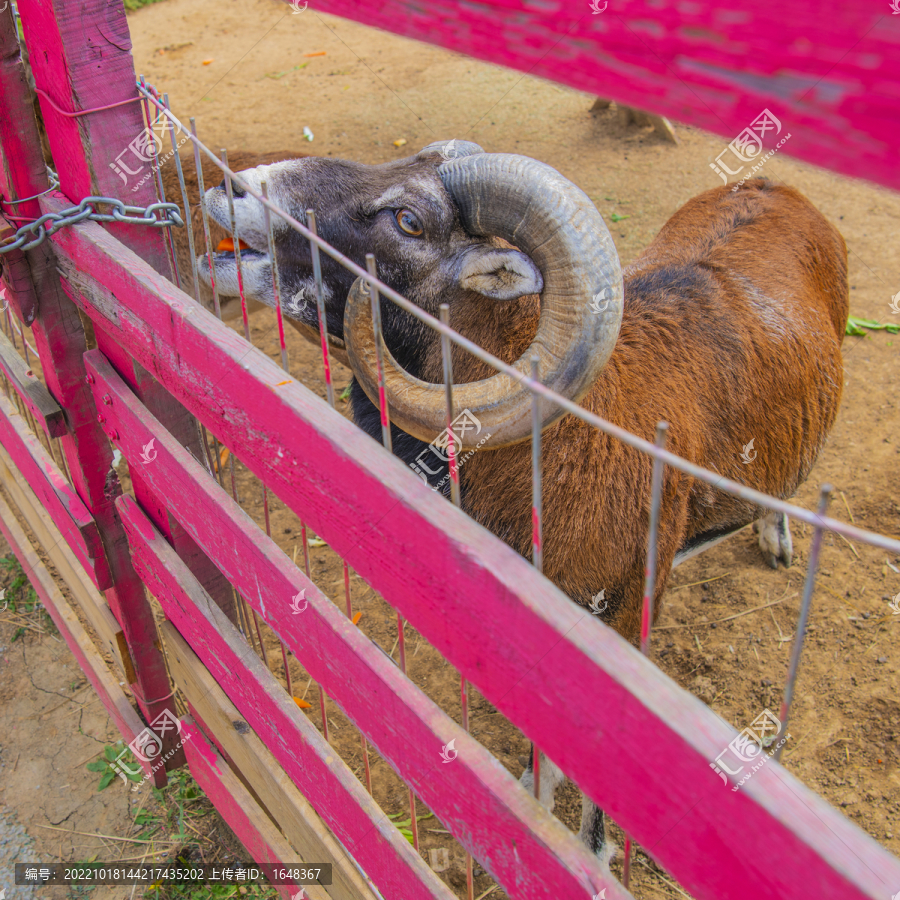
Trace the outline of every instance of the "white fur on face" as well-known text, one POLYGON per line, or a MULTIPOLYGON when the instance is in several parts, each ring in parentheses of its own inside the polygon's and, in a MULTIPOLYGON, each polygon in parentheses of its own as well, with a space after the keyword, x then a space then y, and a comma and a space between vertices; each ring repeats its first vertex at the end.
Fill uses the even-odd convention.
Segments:
MULTIPOLYGON (((274 307, 275 303, 271 261, 268 252, 269 247, 264 204, 251 195, 233 198, 236 232, 234 236, 258 253, 241 253, 242 277, 245 296, 274 307)), ((295 168, 301 161, 290 160, 261 166, 237 173, 241 180, 252 189, 260 193, 262 183, 266 182, 268 197, 277 206, 286 209, 290 199, 283 187, 288 171, 295 168)), ((240 296, 236 260, 232 257, 214 256, 216 286, 220 296, 240 296)), ((219 187, 207 189, 204 197, 208 213, 213 220, 231 233, 231 218, 226 189, 219 187)), ((315 305, 315 285, 310 277, 311 289, 308 284, 293 292, 294 297, 281 297, 285 315, 292 316, 292 310, 300 310, 306 296, 315 305)), ((206 255, 198 256, 198 271, 201 280, 211 287, 212 280, 206 255)), ((270 213, 274 238, 291 227, 279 216, 270 213)))
MULTIPOLYGON (((263 203, 248 194, 243 197, 234 197, 234 209, 238 237, 251 247, 262 252, 268 252, 268 241, 263 203)), ((283 209, 289 207, 289 198, 280 186, 285 179, 281 178, 289 169, 294 169, 302 162, 297 160, 288 161, 260 166, 237 173, 241 180, 254 190, 261 193, 261 182, 266 182, 268 195, 273 204, 283 209)), ((230 232, 231 224, 226 189, 215 187, 206 190, 205 197, 208 212, 215 221, 230 232)), ((274 235, 289 228, 286 222, 279 216, 271 214, 274 235)))

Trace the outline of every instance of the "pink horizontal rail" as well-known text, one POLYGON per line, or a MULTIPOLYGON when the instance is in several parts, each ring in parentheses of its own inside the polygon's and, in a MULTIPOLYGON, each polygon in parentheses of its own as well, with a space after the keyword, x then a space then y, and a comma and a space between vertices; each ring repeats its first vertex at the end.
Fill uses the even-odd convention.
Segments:
MULTIPOLYGON (((43 604, 125 741, 130 742, 145 727, 119 686, 118 680, 105 664, 91 639, 72 610, 67 607, 56 583, 50 576, 24 531, 19 526, 10 508, 0 496, 0 528, 30 579, 43 604)), ((153 773, 150 780, 159 788, 166 782, 162 773, 153 773)), ((150 775, 152 763, 136 757, 145 772, 150 775)))
POLYGON ((776 764, 767 765, 741 792, 727 791, 709 766, 735 734, 699 701, 677 687, 618 636, 569 601, 513 551, 431 492, 399 462, 298 383, 284 384, 283 371, 94 225, 81 225, 60 232, 53 240, 57 250, 117 297, 114 310, 76 297, 87 314, 120 342, 259 475, 480 690, 543 749, 654 856, 699 898, 807 898, 810 887, 849 899, 882 896, 887 885, 900 884, 900 862, 776 764), (578 716, 560 716, 560 710, 578 710, 578 716))
POLYGON ((452 900, 452 893, 437 879, 311 723, 299 709, 165 541, 133 499, 124 496, 116 502, 127 530, 135 564, 149 590, 159 599, 166 614, 294 782, 386 896, 407 900, 452 900))
MULTIPOLYGON (((189 717, 182 721, 182 733, 186 757, 192 773, 205 794, 210 797, 223 818, 250 854, 252 861, 258 864, 271 880, 271 864, 292 866, 298 862, 294 858, 280 859, 279 855, 260 833, 248 816, 242 802, 253 802, 253 798, 240 783, 226 762, 196 723, 189 717)), ((283 900, 289 900, 301 889, 295 884, 281 884, 276 887, 283 900)))
POLYGON ((68 430, 64 412, 43 384, 26 364, 4 333, 0 332, 0 369, 36 421, 50 438, 60 437, 67 434, 68 430))
POLYGON ((6 397, 0 396, 0 441, 7 450, 39 499, 56 526, 63 535, 96 587, 102 591, 110 586, 110 573, 97 525, 90 513, 12 403, 6 397))
MULTIPOLYGON (((767 107, 792 136, 779 151, 836 171, 900 189, 900 142, 896 141, 900 107, 900 17, 893 17, 890 0, 867 3, 841 3, 828 6, 807 2, 786 4, 771 0, 738 5, 708 0, 686 3, 675 0, 594 0, 542 0, 448 0, 439 4, 410 0, 316 0, 315 11, 329 13, 558 82, 718 133, 730 143, 767 107)), ((487 118, 496 101, 486 97, 483 109, 473 109, 468 128, 455 133, 432 133, 432 138, 465 138, 487 118)), ((710 184, 720 183, 710 170, 710 184)))
MULTIPOLYGON (((423 800, 499 881, 522 897, 575 896, 607 890, 609 900, 628 896, 558 821, 549 818, 496 759, 460 728, 395 666, 288 558, 141 405, 98 352, 86 353, 86 365, 93 375, 95 396, 108 396, 107 414, 118 435, 116 440, 131 467, 139 467, 154 493, 170 498, 171 507, 182 524, 292 651, 316 682, 327 686, 328 693, 423 800), (452 767, 443 763, 440 750, 454 740, 458 755, 452 767), (293 614, 290 600, 303 589, 308 605, 302 615, 293 614), (150 464, 140 464, 141 450, 153 438, 156 457, 150 464), (510 842, 518 848, 517 855, 509 855, 510 842)), ((133 545, 140 542, 148 532, 130 506, 121 513, 133 545)), ((261 698, 254 705, 254 715, 265 717, 268 707, 261 698)), ((306 794, 309 782, 297 784, 306 794)), ((135 556, 147 560, 139 549, 135 556)))

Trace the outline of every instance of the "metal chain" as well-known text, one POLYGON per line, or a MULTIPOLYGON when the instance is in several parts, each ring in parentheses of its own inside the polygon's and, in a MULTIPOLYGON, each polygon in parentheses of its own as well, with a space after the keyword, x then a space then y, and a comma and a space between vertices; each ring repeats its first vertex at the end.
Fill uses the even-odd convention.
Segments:
POLYGON ((177 204, 157 202, 146 207, 128 206, 118 199, 100 196, 90 196, 83 199, 80 204, 57 213, 46 213, 36 220, 19 228, 14 238, 0 246, 0 255, 19 248, 24 251, 36 247, 63 227, 87 220, 99 222, 118 222, 148 225, 156 228, 177 226, 184 227, 177 204), (102 204, 112 207, 110 213, 97 212, 94 206, 102 204), (49 227, 44 227, 47 221, 53 222, 49 227), (28 240, 30 234, 36 235, 33 239, 28 240), (158 218, 157 211, 162 214, 158 218))

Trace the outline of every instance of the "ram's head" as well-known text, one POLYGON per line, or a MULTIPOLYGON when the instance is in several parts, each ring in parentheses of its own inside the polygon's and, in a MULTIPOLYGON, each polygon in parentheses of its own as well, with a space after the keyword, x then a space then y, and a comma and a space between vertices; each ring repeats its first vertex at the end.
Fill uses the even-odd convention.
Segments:
MULTIPOLYGON (((256 191, 264 181, 271 201, 305 225, 309 208, 315 211, 319 236, 363 268, 367 252, 374 254, 380 279, 436 318, 442 302, 454 307, 463 302, 503 303, 530 294, 541 294, 541 321, 532 346, 515 364, 520 374, 529 375, 531 354, 538 355, 541 382, 577 401, 593 383, 614 346, 621 317, 622 277, 615 248, 599 213, 584 193, 548 166, 521 156, 486 153, 475 144, 457 141, 432 144, 413 157, 377 166, 315 157, 260 166, 239 174, 256 191)), ((430 328, 382 297, 382 323, 387 348, 386 381, 392 420, 404 431, 427 441, 444 429, 444 386, 419 381, 423 359, 438 337, 430 328)), ((355 276, 322 251, 322 280, 328 332, 344 341, 356 377, 370 399, 378 403, 370 300, 355 276)), ((497 447, 529 437, 531 400, 516 376, 500 375, 456 387, 455 402, 489 425, 497 447)), ((316 327, 316 287, 310 243, 278 216, 273 216, 274 241, 284 314, 316 327)), ((233 184, 237 236, 250 248, 240 251, 246 296, 274 306, 272 263, 262 203, 233 184)), ((238 271, 234 251, 213 257, 218 291, 225 296, 238 296, 238 271)), ((230 230, 230 212, 224 183, 205 194, 210 216, 230 230)), ((201 279, 210 283, 208 263, 203 256, 198 261, 201 279)), ((542 413, 546 425, 563 413, 548 406, 542 413)))

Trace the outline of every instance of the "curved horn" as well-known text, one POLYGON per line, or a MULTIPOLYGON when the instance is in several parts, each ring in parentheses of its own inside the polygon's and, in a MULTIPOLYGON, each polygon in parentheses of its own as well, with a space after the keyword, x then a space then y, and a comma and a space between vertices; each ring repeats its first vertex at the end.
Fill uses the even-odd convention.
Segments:
MULTIPOLYGON (((531 257, 543 276, 540 322, 533 343, 513 365, 524 377, 530 376, 530 355, 538 355, 541 383, 569 399, 578 402, 597 378, 615 346, 622 315, 623 281, 616 249, 599 212, 581 190, 544 163, 517 155, 478 154, 445 162, 437 172, 457 205, 463 226, 472 236, 501 236, 531 257)), ((469 410, 490 434, 492 449, 531 438, 531 397, 518 378, 499 372, 490 378, 453 387, 456 411, 469 410)), ((446 428, 445 386, 422 381, 403 371, 385 348, 384 360, 386 395, 392 421, 409 434, 430 442, 446 428)), ((377 368, 370 301, 359 278, 349 294, 345 311, 345 341, 354 374, 373 403, 378 404, 377 368)), ((562 417, 565 411, 550 402, 541 404, 542 429, 562 417)), ((471 436, 463 436, 461 450, 472 449, 471 436)))
POLYGON ((418 157, 435 154, 439 154, 446 160, 450 160, 476 154, 482 154, 486 151, 476 143, 462 140, 453 139, 448 141, 438 141, 428 145, 417 154, 418 157))

